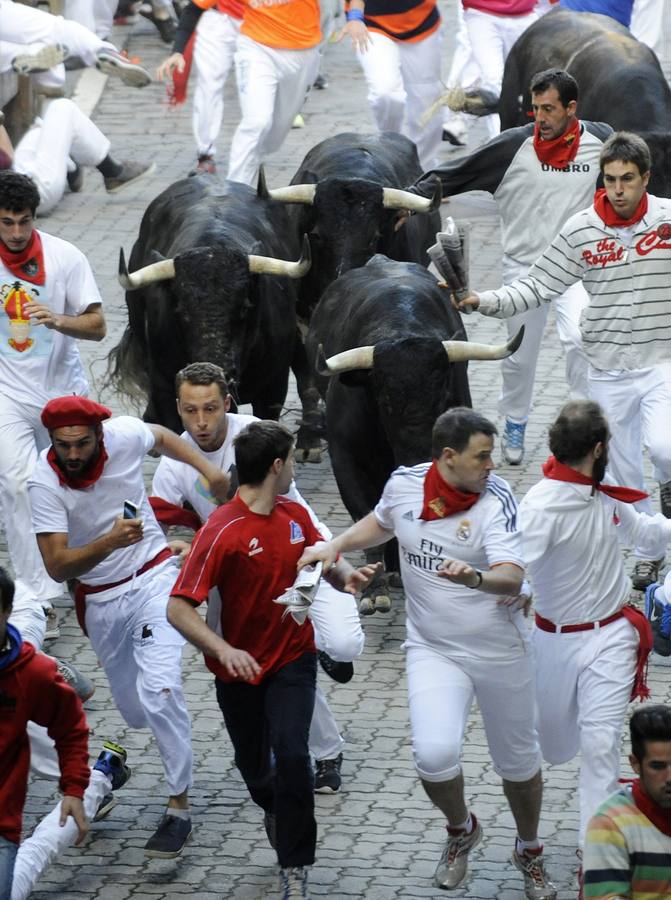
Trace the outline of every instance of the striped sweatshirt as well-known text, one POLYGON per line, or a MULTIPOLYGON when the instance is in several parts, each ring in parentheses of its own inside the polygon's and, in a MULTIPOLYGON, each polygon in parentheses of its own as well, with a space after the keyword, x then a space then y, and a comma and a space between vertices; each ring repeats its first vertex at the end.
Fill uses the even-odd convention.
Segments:
POLYGON ((613 900, 618 897, 630 900, 668 900, 671 893, 671 837, 664 834, 637 808, 631 796, 631 788, 627 787, 611 795, 598 809, 588 826, 583 861, 585 900, 613 900))
POLYGON ((671 281, 671 201, 648 195, 648 212, 632 230, 622 232, 605 225, 592 206, 573 215, 525 276, 500 289, 480 294, 479 311, 484 315, 505 318, 538 307, 562 294, 569 286, 581 280, 589 296, 589 304, 581 313, 580 325, 584 349, 593 367, 602 370, 636 370, 671 360, 671 299, 668 294, 671 281))

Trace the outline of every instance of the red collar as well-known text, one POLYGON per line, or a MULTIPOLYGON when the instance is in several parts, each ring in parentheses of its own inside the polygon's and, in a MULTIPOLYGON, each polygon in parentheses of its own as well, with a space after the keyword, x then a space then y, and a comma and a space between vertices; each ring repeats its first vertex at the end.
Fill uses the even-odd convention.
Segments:
POLYGON ((648 195, 645 191, 633 215, 628 220, 620 217, 609 201, 607 197, 605 188, 600 188, 595 192, 594 201, 594 209, 606 226, 618 228, 619 227, 625 227, 636 224, 644 217, 648 210, 648 195))
POLYGON ((45 283, 44 255, 41 238, 38 231, 34 228, 30 241, 24 250, 17 253, 13 252, 0 240, 0 258, 5 267, 14 275, 20 279, 36 284, 41 285, 45 283))
POLYGON ((533 144, 537 157, 542 164, 546 164, 558 169, 563 169, 576 157, 580 143, 581 129, 578 119, 574 119, 572 123, 563 134, 553 140, 545 140, 541 139, 538 123, 535 125, 534 132, 533 144))
POLYGON ((671 809, 661 807, 652 800, 645 790, 640 779, 636 779, 632 784, 632 797, 637 808, 648 818, 650 822, 664 834, 671 837, 671 809))
POLYGON ((646 499, 649 495, 644 492, 630 488, 598 483, 574 469, 558 461, 554 456, 550 456, 542 467, 543 475, 549 479, 591 486, 593 490, 601 492, 619 501, 627 503, 634 503, 646 499))
POLYGON ((47 461, 58 477, 60 485, 69 487, 73 489, 82 490, 87 488, 94 484, 101 476, 108 457, 103 441, 102 436, 99 440, 99 452, 97 458, 89 466, 83 475, 75 476, 70 475, 61 468, 52 445, 47 454, 47 461))
POLYGON ((434 460, 425 477, 424 484, 424 501, 420 518, 429 521, 444 518, 471 508, 480 499, 481 494, 461 491, 446 482, 441 475, 434 460))

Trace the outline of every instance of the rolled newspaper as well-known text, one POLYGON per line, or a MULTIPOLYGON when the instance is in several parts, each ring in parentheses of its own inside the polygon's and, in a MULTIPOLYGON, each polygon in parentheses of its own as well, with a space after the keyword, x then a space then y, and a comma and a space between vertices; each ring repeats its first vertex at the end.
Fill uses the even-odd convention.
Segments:
POLYGON ((463 251, 462 242, 457 225, 452 217, 448 217, 444 224, 444 230, 436 234, 436 243, 427 249, 428 254, 442 278, 457 299, 460 300, 469 295, 467 268, 463 251))
POLYGON ((304 623, 317 591, 322 572, 322 563, 318 562, 313 566, 308 566, 301 570, 294 583, 277 598, 273 599, 274 603, 285 607, 282 619, 289 613, 299 626, 304 623))

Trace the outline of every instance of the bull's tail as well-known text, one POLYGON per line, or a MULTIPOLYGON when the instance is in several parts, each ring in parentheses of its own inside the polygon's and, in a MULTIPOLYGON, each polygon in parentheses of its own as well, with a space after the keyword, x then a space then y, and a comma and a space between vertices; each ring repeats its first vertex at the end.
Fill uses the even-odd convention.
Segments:
POLYGON ((146 406, 150 390, 149 379, 147 369, 147 350, 133 333, 131 327, 127 326, 119 344, 110 351, 107 362, 107 367, 102 389, 109 389, 125 395, 139 408, 146 406))
POLYGON ((456 87, 445 90, 422 115, 419 122, 424 127, 441 106, 447 106, 454 112, 461 112, 480 117, 497 113, 499 108, 499 97, 490 91, 482 90, 464 91, 461 87, 456 87))

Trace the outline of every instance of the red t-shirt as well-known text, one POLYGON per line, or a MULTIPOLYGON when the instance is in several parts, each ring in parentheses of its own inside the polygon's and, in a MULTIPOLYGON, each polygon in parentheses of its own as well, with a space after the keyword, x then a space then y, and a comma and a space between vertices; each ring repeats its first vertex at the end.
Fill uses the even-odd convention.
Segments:
MULTIPOLYGON (((232 647, 245 650, 255 658, 263 672, 251 683, 256 684, 306 652, 315 652, 313 629, 309 619, 300 627, 288 613, 283 619, 284 607, 273 603, 297 578, 296 564, 306 547, 323 540, 303 506, 284 497, 278 497, 271 515, 254 514, 236 494, 233 500, 214 511, 198 533, 172 592, 197 604, 210 599, 208 622, 232 647), (212 599, 207 596, 213 586, 218 589, 221 600, 219 615, 212 622, 212 599)), ((213 658, 205 656, 206 666, 224 682, 235 682, 213 658)))

